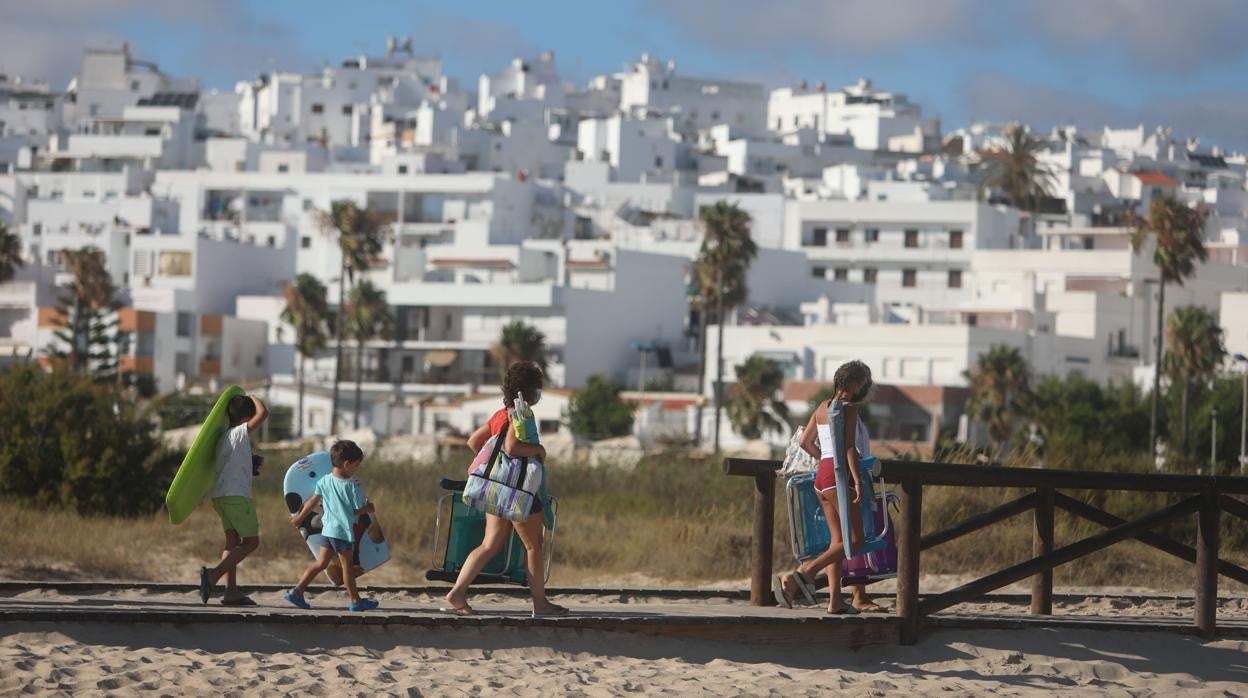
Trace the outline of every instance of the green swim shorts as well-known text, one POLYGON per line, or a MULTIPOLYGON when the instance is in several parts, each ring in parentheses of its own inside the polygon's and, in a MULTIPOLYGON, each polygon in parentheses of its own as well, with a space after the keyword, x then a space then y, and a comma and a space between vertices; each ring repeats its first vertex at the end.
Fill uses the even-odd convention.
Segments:
POLYGON ((241 538, 257 537, 259 530, 259 524, 254 504, 250 498, 239 496, 226 496, 212 499, 213 507, 220 517, 225 531, 235 530, 241 538))

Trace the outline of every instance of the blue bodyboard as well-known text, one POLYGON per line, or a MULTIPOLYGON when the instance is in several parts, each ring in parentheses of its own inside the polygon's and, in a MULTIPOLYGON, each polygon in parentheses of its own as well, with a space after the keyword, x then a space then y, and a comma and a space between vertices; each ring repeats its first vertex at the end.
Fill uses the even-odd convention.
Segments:
POLYGON ((881 550, 888 544, 881 531, 877 531, 873 507, 876 498, 871 475, 875 459, 870 456, 859 458, 859 467, 861 487, 861 498, 858 504, 852 504, 852 481, 849 472, 843 408, 844 403, 833 399, 829 406, 829 424, 833 442, 837 485, 836 490, 839 515, 846 559, 881 550), (860 545, 853 545, 851 530, 851 507, 856 507, 863 526, 863 539, 860 545))

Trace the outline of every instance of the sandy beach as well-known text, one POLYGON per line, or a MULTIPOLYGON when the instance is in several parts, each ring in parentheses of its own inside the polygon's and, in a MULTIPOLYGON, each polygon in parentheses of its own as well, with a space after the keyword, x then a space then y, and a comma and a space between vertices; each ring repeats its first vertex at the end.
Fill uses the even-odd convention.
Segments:
MULTIPOLYGON (((833 641, 811 645, 741 641, 727 628, 720 639, 680 639, 561 627, 485 627, 448 618, 438 626, 338 626, 265 622, 259 618, 245 622, 130 623, 124 622, 5 622, 0 640, 0 693, 125 694, 470 695, 826 695, 957 694, 1033 695, 1058 691, 1076 695, 1248 695, 1248 641, 1231 637, 1210 642, 1171 632, 1058 629, 992 630, 932 630, 915 646, 888 644, 851 649, 833 641)), ((190 595, 119 590, 79 595, 33 590, 4 597, 2 608, 85 608, 228 613, 218 606, 200 606, 190 595)), ((635 613, 709 614, 782 613, 777 610, 756 611, 728 598, 692 601, 585 594, 560 599, 584 614, 635 613)), ((1064 615, 1190 617, 1190 602, 1165 598, 1099 596, 1059 603, 1056 612, 1064 615)), ((284 608, 274 591, 255 594, 262 612, 313 616, 339 613, 340 591, 311 596, 323 610, 307 612, 284 608)), ((375 594, 390 611, 429 615, 438 605, 435 595, 380 591, 375 594)), ((487 616, 523 618, 526 607, 522 597, 482 593, 473 602, 487 616)), ((1222 601, 1219 619, 1248 620, 1248 599, 1234 597, 1222 601)), ((1021 613, 1019 605, 1003 601, 960 607, 959 612, 1021 613)), ((819 617, 818 608, 788 612, 819 617)))

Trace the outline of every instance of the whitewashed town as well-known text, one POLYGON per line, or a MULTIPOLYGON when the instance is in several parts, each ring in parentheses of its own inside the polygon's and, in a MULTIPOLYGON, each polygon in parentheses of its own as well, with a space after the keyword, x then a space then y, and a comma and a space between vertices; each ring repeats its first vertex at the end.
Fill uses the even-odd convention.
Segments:
POLYGON ((578 85, 563 76, 555 52, 521 56, 468 84, 448 77, 444 58, 424 57, 407 38, 393 37, 310 72, 263 72, 229 90, 203 89, 194 75, 171 75, 127 45, 86 50, 76 76, 65 86, 0 74, 0 222, 9 238, 9 277, 0 286, 0 364, 104 361, 148 397, 241 384, 293 414, 289 432, 306 437, 358 431, 434 445, 442 435, 468 433, 495 409, 500 364, 539 351, 548 375, 541 426, 544 442, 585 445, 609 437, 614 450, 643 450, 674 442, 723 449, 784 446, 793 428, 742 428, 724 405, 760 358, 778 379, 767 387, 767 411, 799 414, 842 362, 869 356, 879 388, 868 417, 876 441, 927 454, 940 438, 983 442, 983 429, 965 416, 971 370, 995 346, 1016 350, 1037 377, 1078 375, 1097 383, 1154 386, 1160 310, 1199 306, 1215 317, 1224 345, 1221 370, 1248 370, 1248 158, 1160 124, 1034 130, 1023 123, 940 123, 905 95, 865 77, 850 85, 831 84, 818 75, 781 87, 688 74, 676 56, 648 55, 578 85), (1135 224, 1161 198, 1201 211, 1205 254, 1185 276, 1160 285, 1152 238, 1137 239, 1135 224), (575 393, 600 380, 614 383, 635 414, 628 434, 577 434, 561 416, 575 393), (737 249, 739 278, 706 278, 698 261, 715 248, 708 228, 746 225, 751 249, 737 249), (68 345, 94 341, 65 331, 96 320, 116 330, 90 350, 68 345), (1009 165, 1024 158, 1038 175, 1020 185, 1009 165))

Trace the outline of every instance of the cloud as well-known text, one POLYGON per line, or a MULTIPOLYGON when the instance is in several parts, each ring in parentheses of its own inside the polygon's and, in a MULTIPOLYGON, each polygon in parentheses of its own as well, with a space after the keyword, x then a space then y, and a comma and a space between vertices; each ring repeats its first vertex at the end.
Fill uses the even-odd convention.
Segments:
MULTIPOLYGON (((0 0, 0 69, 9 74, 47 80, 55 87, 62 87, 80 69, 83 51, 88 48, 116 48, 133 36, 132 26, 151 25, 161 37, 174 37, 181 53, 178 58, 199 76, 218 81, 243 77, 273 66, 275 60, 283 60, 282 67, 304 59, 293 38, 280 24, 260 20, 239 0, 162 0, 158 3, 141 0, 0 0)), ((132 43, 132 52, 141 58, 142 47, 132 43)))
POLYGON ((1141 68, 1180 73, 1192 71, 1248 53, 1248 42, 1244 42, 1244 32, 1248 25, 1248 3, 1243 0, 1045 0, 1021 4, 1022 25, 1033 27, 1043 40, 1060 49, 1091 51, 1109 47, 1123 52, 1126 58, 1141 68))
POLYGON ((981 43, 985 35, 976 28, 984 0, 924 0, 920 2, 897 2, 890 0, 844 0, 837 2, 822 0, 649 0, 648 8, 671 18, 679 29, 706 46, 717 49, 763 55, 797 49, 827 52, 878 55, 894 52, 908 42, 941 40, 981 43))
POLYGON ((514 57, 535 57, 542 49, 521 32, 504 23, 486 19, 462 16, 421 9, 411 20, 413 47, 418 54, 436 54, 444 57, 446 72, 473 82, 462 87, 469 90, 475 89, 475 80, 481 73, 495 73, 507 66, 514 57))
POLYGON ((1092 128, 1104 126, 1130 127, 1142 123, 1148 126, 1159 124, 1173 127, 1176 137, 1198 136, 1205 144, 1248 150, 1248 94, 1240 92, 1213 92, 1180 98, 1169 97, 1146 100, 1138 106, 1122 105, 1088 94, 1019 82, 999 73, 982 73, 965 81, 962 92, 968 114, 976 120, 1021 121, 1040 128, 1069 124, 1092 128))

